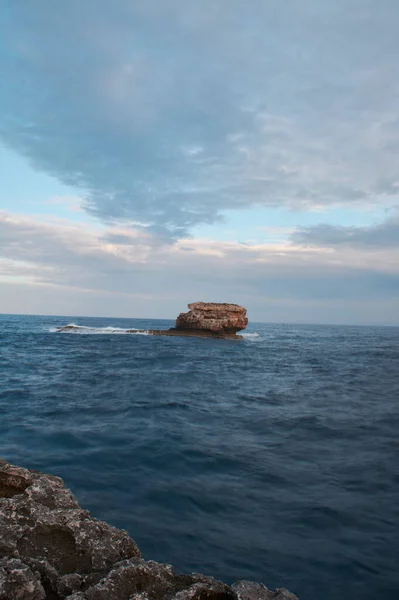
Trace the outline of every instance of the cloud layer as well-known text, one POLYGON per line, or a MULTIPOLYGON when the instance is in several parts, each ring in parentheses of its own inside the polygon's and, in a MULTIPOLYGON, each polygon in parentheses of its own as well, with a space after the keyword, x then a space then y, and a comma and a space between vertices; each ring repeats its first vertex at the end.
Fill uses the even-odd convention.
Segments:
POLYGON ((291 239, 295 243, 313 246, 335 247, 340 246, 379 248, 399 248, 399 215, 394 215, 382 222, 372 226, 364 227, 359 226, 355 227, 335 226, 326 224, 322 224, 311 227, 300 227, 292 234, 291 239))
POLYGON ((170 316, 184 308, 181 303, 194 299, 243 302, 252 311, 251 320, 273 320, 273 306, 278 306, 281 320, 295 321, 307 306, 315 321, 328 322, 336 320, 343 305, 350 312, 351 302, 370 321, 398 322, 399 284, 399 247, 386 249, 305 247, 289 243, 268 244, 253 246, 241 244, 189 239, 183 239, 173 244, 162 245, 158 238, 140 230, 135 231, 113 227, 101 231, 63 221, 40 221, 32 218, 2 213, 0 220, 0 278, 3 286, 17 282, 24 285, 58 287, 69 293, 73 289, 99 297, 105 294, 131 296, 131 315, 135 316, 136 298, 147 298, 160 316, 165 316, 165 305, 170 316), (387 302, 390 308, 388 312, 382 308, 387 302))
POLYGON ((149 227, 151 233, 164 237, 183 238, 195 224, 216 222, 225 210, 252 206, 323 207, 337 204, 359 206, 398 198, 397 158, 399 147, 399 37, 397 33, 399 6, 396 0, 362 0, 244 1, 147 0, 145 4, 128 0, 68 1, 39 0, 33 3, 8 3, 2 10, 0 67, 4 77, 0 92, 1 141, 28 157, 34 166, 81 190, 86 199, 85 209, 105 222, 119 221, 149 227))

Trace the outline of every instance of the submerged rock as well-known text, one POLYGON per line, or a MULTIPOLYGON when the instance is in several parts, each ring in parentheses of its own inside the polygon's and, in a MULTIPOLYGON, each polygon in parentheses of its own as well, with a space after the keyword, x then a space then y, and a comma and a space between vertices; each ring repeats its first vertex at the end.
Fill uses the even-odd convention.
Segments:
POLYGON ((236 304, 196 302, 188 305, 189 311, 178 316, 176 322, 176 330, 185 330, 208 331, 213 333, 226 334, 236 334, 237 332, 246 328, 248 321, 245 308, 236 304))
POLYGON ((296 596, 284 589, 271 591, 261 584, 243 581, 230 587, 210 577, 197 574, 185 575, 176 575, 171 566, 143 559, 137 546, 128 534, 90 516, 89 512, 81 509, 71 492, 65 488, 61 478, 13 466, 0 459, 0 600, 297 600, 296 596))

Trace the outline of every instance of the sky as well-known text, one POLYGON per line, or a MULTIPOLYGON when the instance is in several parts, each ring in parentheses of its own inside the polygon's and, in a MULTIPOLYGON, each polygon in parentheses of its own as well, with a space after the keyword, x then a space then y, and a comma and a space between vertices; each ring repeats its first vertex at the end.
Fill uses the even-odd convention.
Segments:
POLYGON ((84 0, 32 0, 27 3, 2 0, 0 16, 0 313, 173 318, 192 301, 236 302, 247 307, 250 321, 270 322, 399 325, 399 3, 395 0, 208 0, 84 0))

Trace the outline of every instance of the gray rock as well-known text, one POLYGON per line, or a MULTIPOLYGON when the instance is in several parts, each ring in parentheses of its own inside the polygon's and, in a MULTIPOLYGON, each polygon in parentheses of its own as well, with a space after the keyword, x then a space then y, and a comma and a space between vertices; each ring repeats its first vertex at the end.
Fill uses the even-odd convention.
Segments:
POLYGON ((0 560, 0 600, 46 600, 46 595, 38 573, 34 572, 25 564, 20 559, 4 558, 0 560))
POLYGON ((0 556, 23 556, 46 561, 61 575, 77 572, 86 572, 106 570, 121 559, 141 556, 138 548, 125 531, 118 530, 101 521, 91 518, 89 513, 81 509, 70 491, 65 488, 60 478, 25 470, 2 462, 0 466, 0 556))
POLYGON ((298 600, 298 597, 284 588, 280 588, 274 591, 268 589, 263 584, 249 581, 243 581, 239 581, 232 585, 232 589, 235 593, 238 600, 298 600))
POLYGON ((272 592, 261 584, 243 581, 237 583, 230 587, 212 578, 200 574, 176 575, 171 566, 143 559, 137 546, 127 533, 91 517, 89 512, 81 509, 71 492, 66 488, 60 478, 13 466, 0 459, 0 600, 297 600, 296 596, 283 589, 272 592))

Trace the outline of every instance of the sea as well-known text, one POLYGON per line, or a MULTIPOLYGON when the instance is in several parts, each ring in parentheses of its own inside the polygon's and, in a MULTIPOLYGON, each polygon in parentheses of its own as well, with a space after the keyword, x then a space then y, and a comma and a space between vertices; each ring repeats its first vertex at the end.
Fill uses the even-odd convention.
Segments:
POLYGON ((127 531, 138 544, 145 558, 173 564, 177 572, 203 572, 230 583, 239 579, 262 581, 270 588, 286 587, 304 600, 399 600, 399 328, 272 324, 250 324, 241 341, 126 334, 124 329, 168 329, 174 322, 159 320, 0 315, 0 457, 13 463, 61 476, 80 502, 92 515, 127 531), (77 333, 55 333, 55 328, 72 322, 82 327, 77 333))

